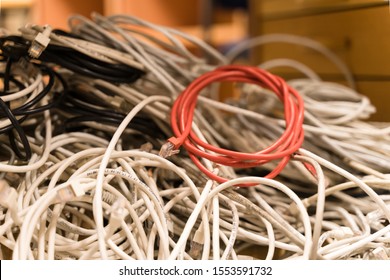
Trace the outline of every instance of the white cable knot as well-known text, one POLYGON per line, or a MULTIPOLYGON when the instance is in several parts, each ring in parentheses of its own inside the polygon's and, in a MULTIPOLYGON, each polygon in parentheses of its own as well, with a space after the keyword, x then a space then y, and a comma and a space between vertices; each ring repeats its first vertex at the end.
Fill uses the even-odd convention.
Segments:
POLYGON ((127 214, 127 212, 125 208, 125 201, 122 197, 118 197, 115 201, 111 206, 106 212, 107 215, 110 215, 109 222, 109 223, 106 229, 107 234, 106 235, 106 240, 108 240, 115 232, 121 225, 122 222, 124 218, 127 214))
POLYGON ((4 180, 0 180, 0 205, 4 208, 9 210, 11 214, 11 218, 12 218, 16 225, 20 225, 22 222, 18 214, 17 202, 18 198, 18 194, 16 190, 12 187, 4 180))
POLYGON ((111 206, 106 212, 106 214, 110 214, 112 216, 118 217, 122 217, 125 211, 125 201, 122 197, 118 197, 111 206))
POLYGON ((370 254, 370 259, 377 260, 390 260, 389 256, 390 250, 385 248, 382 246, 375 248, 370 254))
POLYGON ((326 240, 330 238, 337 240, 340 240, 353 237, 355 234, 352 230, 351 228, 342 226, 342 227, 328 231, 325 232, 320 236, 318 244, 318 248, 322 247, 326 240))
POLYGON ((17 205, 17 198, 18 196, 16 191, 14 188, 10 187, 8 183, 4 180, 0 180, 0 204, 2 207, 7 209, 12 207, 13 205, 17 205))

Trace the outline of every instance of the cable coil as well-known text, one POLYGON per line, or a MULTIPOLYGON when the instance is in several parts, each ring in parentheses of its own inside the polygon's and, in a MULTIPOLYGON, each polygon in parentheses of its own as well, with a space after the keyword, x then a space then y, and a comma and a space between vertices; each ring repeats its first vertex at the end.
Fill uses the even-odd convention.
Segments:
POLYGON ((292 154, 300 148, 304 138, 303 124, 304 114, 304 107, 302 98, 294 89, 287 85, 283 79, 256 67, 248 66, 231 65, 227 66, 222 66, 195 79, 180 95, 174 103, 171 113, 171 126, 176 137, 168 139, 168 146, 162 147, 161 155, 166 156, 183 145, 193 162, 197 165, 200 170, 210 178, 220 183, 228 181, 227 180, 213 173, 202 164, 199 157, 207 159, 217 164, 239 168, 247 168, 262 165, 273 160, 280 160, 276 167, 265 177, 269 178, 273 178, 281 172, 288 162, 292 154), (274 92, 284 105, 285 131, 274 143, 264 150, 254 153, 244 153, 216 147, 206 143, 197 137, 192 128, 192 124, 197 98, 202 89, 214 82, 223 82, 222 81, 251 83, 261 86, 274 92))

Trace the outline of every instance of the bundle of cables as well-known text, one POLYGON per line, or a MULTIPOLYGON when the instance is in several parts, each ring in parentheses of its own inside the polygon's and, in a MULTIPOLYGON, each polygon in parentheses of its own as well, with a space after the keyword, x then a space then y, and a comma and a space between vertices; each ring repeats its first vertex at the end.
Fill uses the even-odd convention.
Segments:
POLYGON ((81 39, 74 35, 60 30, 52 30, 50 26, 27 25, 20 29, 22 36, 18 41, 24 41, 25 47, 25 54, 34 59, 38 59, 45 63, 53 63, 77 73, 99 79, 108 80, 114 82, 133 82, 144 74, 143 67, 140 63, 138 63, 129 55, 89 41, 81 39))
POLYGON ((13 151, 17 157, 23 160, 28 160, 31 156, 31 150, 25 129, 29 124, 29 120, 35 121, 30 116, 37 115, 58 105, 61 101, 66 92, 66 85, 62 77, 50 68, 44 65, 30 63, 23 57, 23 48, 18 37, 12 36, 0 39, 1 58, 4 68, 0 76, 3 80, 3 88, 0 100, 0 118, 2 118, 0 126, 0 134, 7 134, 13 151), (23 147, 23 152, 20 147, 23 147))
POLYGON ((272 178, 278 175, 288 163, 291 155, 299 149, 303 141, 304 135, 302 125, 304 117, 304 110, 303 101, 299 94, 292 88, 285 83, 283 79, 271 74, 256 67, 242 66, 222 66, 213 71, 207 73, 194 80, 181 94, 174 103, 171 114, 171 124, 175 137, 170 138, 166 144, 161 148, 160 155, 164 157, 171 156, 182 144, 188 152, 190 157, 199 169, 209 177, 221 183, 228 180, 214 174, 201 163, 198 157, 205 158, 217 164, 243 168, 261 165, 272 160, 281 160, 276 168, 265 177, 272 178), (257 85, 273 91, 284 105, 285 123, 285 131, 280 138, 267 148, 261 151, 251 154, 232 151, 213 146, 201 140, 192 130, 194 113, 197 97, 205 87, 214 82, 221 82, 223 81, 249 83, 257 85))
MULTIPOLYGON (((97 88, 92 86, 94 81, 83 80, 79 81, 76 79, 69 83, 69 91, 65 98, 59 107, 59 113, 62 117, 64 124, 62 132, 80 131, 90 128, 90 133, 98 133, 91 130, 94 128, 100 131, 104 131, 110 133, 120 124, 125 117, 125 101, 114 95, 104 87, 97 88), (93 123, 100 124, 99 126, 93 125, 93 123)), ((144 113, 135 117, 128 127, 127 132, 140 136, 141 145, 146 142, 150 142, 155 145, 159 145, 158 139, 162 139, 167 136, 161 128, 161 123, 157 124, 151 115, 144 113)), ((131 108, 130 104, 128 107, 131 108)))
MULTIPOLYGON (((136 62, 127 54, 78 38, 74 35, 58 30, 53 30, 48 25, 43 27, 29 25, 21 28, 22 36, 12 35, 4 35, 0 39, 1 60, 5 62, 1 78, 3 78, 3 95, 0 101, 1 110, 0 117, 9 119, 1 122, 0 134, 8 133, 10 146, 17 157, 23 160, 28 160, 31 156, 31 148, 25 129, 21 127, 22 123, 28 124, 27 117, 57 107, 61 102, 62 98, 66 95, 67 87, 63 72, 65 68, 73 73, 97 79, 103 79, 115 83, 131 83, 140 78, 144 73, 142 64, 136 62), (52 100, 46 97, 50 92, 54 92, 52 100)), ((119 119, 123 118, 122 114, 119 119)))
POLYGON ((78 15, 71 16, 68 21, 72 33, 86 40, 109 46, 111 48, 129 55, 142 64, 147 74, 134 85, 135 88, 147 94, 156 94, 156 92, 167 91, 169 95, 175 97, 195 78, 201 74, 213 69, 217 66, 226 63, 226 58, 216 50, 198 38, 175 29, 154 24, 130 15, 114 15, 106 17, 92 12, 91 19, 78 15), (184 42, 190 43, 193 49, 198 49, 204 56, 198 57, 188 50, 184 42))

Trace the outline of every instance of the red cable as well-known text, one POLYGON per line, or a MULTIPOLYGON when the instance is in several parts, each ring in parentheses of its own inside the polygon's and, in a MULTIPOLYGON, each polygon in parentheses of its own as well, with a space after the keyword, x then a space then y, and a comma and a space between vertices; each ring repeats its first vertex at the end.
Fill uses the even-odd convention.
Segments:
POLYGON ((199 158, 205 158, 217 164, 234 167, 252 167, 261 165, 273 160, 280 160, 276 168, 265 177, 269 178, 273 178, 279 174, 287 164, 291 155, 299 149, 303 141, 304 135, 303 127, 304 109, 303 101, 299 94, 293 89, 281 78, 259 68, 250 66, 244 66, 233 65, 229 66, 223 66, 204 74, 193 81, 180 95, 174 103, 171 114, 171 124, 175 137, 168 139, 170 149, 178 149, 182 144, 188 153, 190 157, 197 167, 210 178, 220 183, 228 181, 227 179, 217 176, 206 168, 201 162, 199 158), (192 130, 192 122, 198 96, 201 90, 212 83, 221 81, 242 82, 258 85, 274 92, 284 105, 285 129, 284 133, 272 145, 261 151, 254 153, 243 153, 220 148, 216 147, 204 142, 198 138, 192 130), (205 152, 197 147, 204 147, 205 152), (211 151, 217 154, 211 154, 207 151, 211 151))

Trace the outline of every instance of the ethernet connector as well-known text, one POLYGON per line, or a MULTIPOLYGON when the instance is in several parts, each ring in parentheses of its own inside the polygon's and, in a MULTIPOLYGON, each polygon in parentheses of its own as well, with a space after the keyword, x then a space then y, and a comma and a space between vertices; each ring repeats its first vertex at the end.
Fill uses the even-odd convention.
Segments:
POLYGON ((34 39, 29 49, 29 55, 33 58, 39 58, 39 57, 46 48, 50 42, 50 35, 52 30, 51 26, 47 25, 46 24, 44 31, 37 34, 37 35, 34 39))

